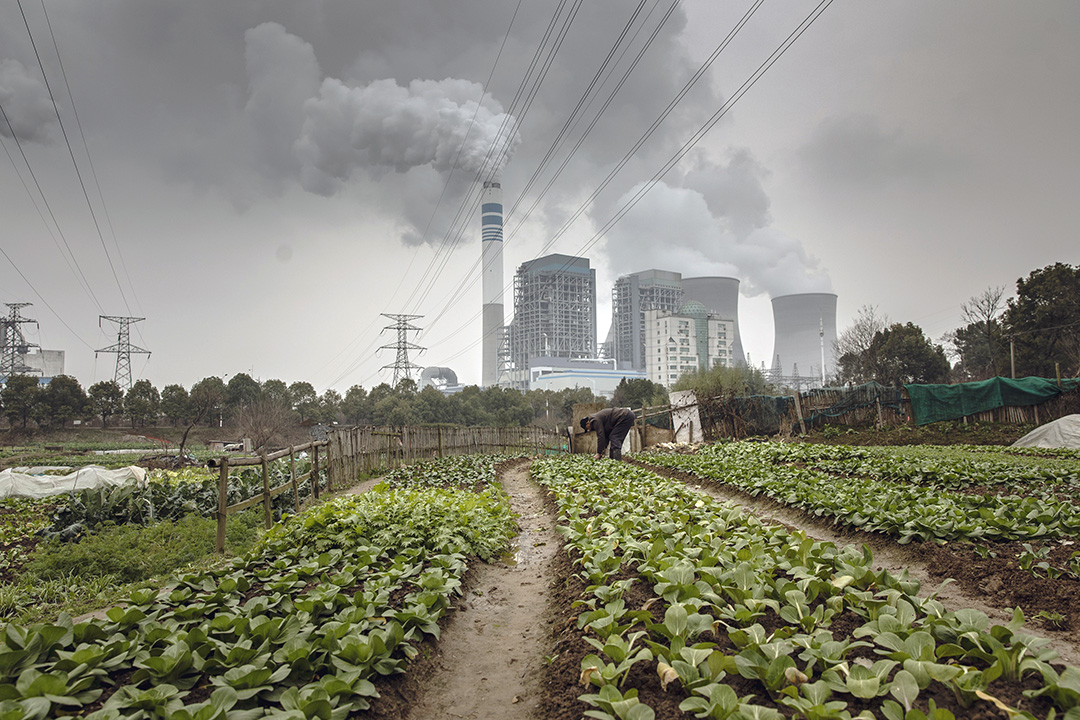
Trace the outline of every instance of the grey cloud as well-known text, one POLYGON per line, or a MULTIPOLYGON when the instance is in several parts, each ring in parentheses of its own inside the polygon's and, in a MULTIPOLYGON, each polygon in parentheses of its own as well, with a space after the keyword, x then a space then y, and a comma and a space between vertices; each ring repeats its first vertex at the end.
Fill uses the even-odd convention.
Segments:
POLYGON ((48 142, 51 138, 51 130, 56 124, 55 112, 46 87, 42 81, 28 73, 27 69, 21 62, 11 59, 0 59, 0 103, 8 122, 0 122, 0 135, 10 138, 13 130, 19 141, 34 142, 48 142))
POLYGON ((799 150, 799 156, 805 166, 814 174, 830 181, 848 184, 879 186, 895 182, 928 182, 937 180, 954 171, 960 164, 959 158, 937 146, 907 137, 901 129, 885 130, 877 118, 867 115, 857 114, 843 117, 831 117, 818 126, 807 143, 799 150))
MULTIPOLYGON (((829 276, 806 251, 798 240, 775 228, 767 227, 755 229, 741 237, 730 231, 726 218, 713 214, 704 195, 695 189, 673 187, 662 182, 654 187, 607 236, 605 246, 613 271, 619 274, 653 267, 671 270, 690 275, 716 275, 737 277, 742 280, 741 291, 750 297, 764 292, 772 296, 803 292, 831 292, 829 276)), ((623 199, 629 199, 638 188, 633 188, 623 199)))

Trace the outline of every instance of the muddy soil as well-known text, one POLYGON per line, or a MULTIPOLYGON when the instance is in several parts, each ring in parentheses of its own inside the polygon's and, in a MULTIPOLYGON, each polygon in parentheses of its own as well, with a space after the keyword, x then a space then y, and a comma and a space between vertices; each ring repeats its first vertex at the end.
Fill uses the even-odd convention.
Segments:
POLYGON ((552 559, 562 545, 554 530, 556 517, 546 505, 540 488, 530 480, 527 458, 504 465, 498 475, 509 496, 521 530, 510 552, 499 563, 476 563, 466 578, 466 591, 443 626, 440 641, 422 648, 423 659, 411 665, 408 673, 379 686, 382 696, 365 716, 389 720, 422 720, 427 718, 525 720, 542 717, 536 714, 541 692, 540 680, 549 650, 549 583, 552 559))

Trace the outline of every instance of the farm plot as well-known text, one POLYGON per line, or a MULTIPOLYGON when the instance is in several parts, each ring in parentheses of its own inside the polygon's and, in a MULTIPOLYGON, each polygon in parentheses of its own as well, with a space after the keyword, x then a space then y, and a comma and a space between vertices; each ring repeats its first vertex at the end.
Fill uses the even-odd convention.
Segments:
POLYGON ((992 452, 931 448, 905 449, 794 445, 729 444, 710 447, 693 456, 648 455, 649 464, 671 468, 803 511, 808 517, 830 521, 842 529, 880 534, 903 543, 915 542, 931 571, 957 580, 972 593, 988 595, 1000 605, 1021 605, 1050 630, 1067 630, 1080 626, 1080 503, 1076 465, 1073 461, 1015 456, 999 448, 992 452))
POLYGON ((381 679, 403 672, 425 642, 439 635, 439 622, 457 593, 471 557, 490 558, 503 550, 516 528, 504 494, 494 482, 494 460, 475 458, 470 466, 460 461, 434 472, 425 464, 422 480, 399 474, 365 495, 336 498, 274 527, 252 553, 221 569, 182 576, 163 591, 136 592, 124 606, 108 610, 106 619, 74 623, 69 616, 31 627, 8 624, 0 637, 0 716, 15 718, 82 717, 98 719, 158 717, 179 720, 275 716, 299 718, 342 718, 369 707, 381 679))
POLYGON ((947 610, 935 597, 919 598, 919 582, 874 568, 870 550, 813 541, 803 533, 763 524, 749 515, 648 471, 623 465, 567 458, 534 462, 533 475, 553 492, 576 569, 564 598, 575 603, 575 616, 560 627, 552 665, 552 697, 543 717, 580 717, 584 708, 595 718, 709 717, 902 718, 1000 717, 1005 713, 1021 717, 1080 717, 1080 670, 1056 665, 1044 642, 1023 632, 1020 612, 1006 625, 992 625, 984 614, 971 610, 947 610), (591 689, 576 704, 566 700, 576 679, 591 689))

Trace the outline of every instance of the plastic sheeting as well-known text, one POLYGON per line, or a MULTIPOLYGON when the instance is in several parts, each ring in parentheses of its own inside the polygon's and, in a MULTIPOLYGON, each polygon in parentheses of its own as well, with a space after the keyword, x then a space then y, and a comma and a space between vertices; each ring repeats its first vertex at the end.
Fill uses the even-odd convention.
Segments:
POLYGON ((944 420, 951 420, 1006 406, 1028 406, 1043 403, 1065 392, 1080 389, 1080 380, 1073 379, 1061 380, 1060 385, 1053 379, 1031 377, 1016 379, 998 377, 983 381, 951 385, 909 384, 904 386, 908 390, 916 426, 944 420))
POLYGON ((1080 449, 1080 414, 1071 414, 1045 424, 1033 430, 1015 442, 1013 447, 1060 448, 1069 448, 1080 449))
POLYGON ((112 470, 100 466, 90 465, 63 476, 25 474, 8 469, 0 471, 0 498, 13 497, 41 498, 94 488, 119 486, 131 482, 142 484, 146 482, 147 472, 144 468, 133 466, 112 470))

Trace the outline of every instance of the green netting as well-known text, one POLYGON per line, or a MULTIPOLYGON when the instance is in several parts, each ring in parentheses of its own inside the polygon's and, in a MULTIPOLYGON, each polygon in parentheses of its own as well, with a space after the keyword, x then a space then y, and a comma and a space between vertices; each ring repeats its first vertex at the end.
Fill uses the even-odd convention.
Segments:
POLYGON ((997 377, 984 381, 948 385, 938 384, 906 384, 916 425, 923 425, 939 421, 956 419, 1005 406, 1024 406, 1040 404, 1070 390, 1080 389, 1080 379, 1062 379, 1060 387, 1055 379, 1033 377, 1014 379, 997 377))

